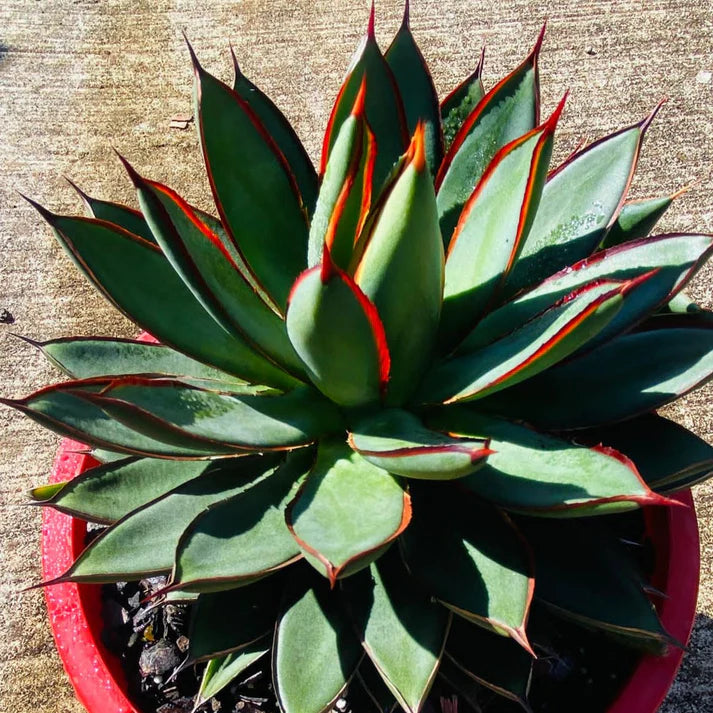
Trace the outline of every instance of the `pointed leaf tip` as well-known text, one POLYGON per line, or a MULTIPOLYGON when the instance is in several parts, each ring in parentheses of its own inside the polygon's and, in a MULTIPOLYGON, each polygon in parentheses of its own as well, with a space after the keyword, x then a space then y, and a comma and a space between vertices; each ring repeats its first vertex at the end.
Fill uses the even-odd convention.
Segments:
POLYGON ((244 76, 240 68, 234 46, 233 46, 232 41, 229 45, 232 60, 233 64, 234 74, 234 84, 240 77, 244 76))
POLYGON ((88 194, 81 189, 78 185, 67 176, 63 176, 65 180, 70 186, 79 196, 87 204, 91 198, 88 194))
POLYGON ((410 0, 405 0, 403 18, 401 27, 404 29, 410 29, 410 0))
POLYGON ((544 129, 546 134, 551 135, 553 134, 563 111, 570 93, 570 89, 567 89, 562 98, 553 112, 544 124, 544 129))
POLYGON ((668 96, 662 97, 648 116, 639 123, 640 129, 642 134, 646 132, 662 108, 668 101, 668 96))
POLYGON ((419 121, 414 132, 412 139, 406 154, 406 163, 413 165, 414 169, 420 173, 426 167, 425 136, 425 122, 419 121))
POLYGON ((118 152, 118 150, 112 147, 112 149, 124 167, 133 185, 138 189, 144 182, 142 178, 125 157, 118 152))
POLYGON ((58 216, 37 202, 25 195, 19 191, 16 192, 27 202, 52 226, 54 219, 58 216))
POLYGON ((367 30, 367 37, 371 40, 375 40, 375 0, 372 0, 371 4, 367 30))
POLYGON ((545 20, 540 31, 535 44, 530 54, 530 55, 535 61, 538 59, 542 46, 547 26, 547 20, 545 20))
POLYGON ((185 30, 182 30, 182 34, 188 50, 195 74, 198 75, 204 71, 199 61, 185 30))

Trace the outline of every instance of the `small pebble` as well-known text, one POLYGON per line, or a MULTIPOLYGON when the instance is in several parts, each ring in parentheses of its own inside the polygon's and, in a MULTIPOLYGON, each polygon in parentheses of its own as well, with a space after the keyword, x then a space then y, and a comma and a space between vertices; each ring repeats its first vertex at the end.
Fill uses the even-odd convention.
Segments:
POLYGON ((182 635, 176 640, 176 644, 181 652, 185 653, 188 649, 189 645, 189 640, 186 636, 182 635))
POLYGON ((595 56, 597 54, 597 50, 593 47, 592 46, 588 46, 585 50, 586 53, 591 56, 595 56))
POLYGON ((0 323, 12 324, 15 321, 13 316, 8 310, 4 308, 0 308, 0 323))
POLYGON ((139 667, 144 676, 167 674, 180 664, 181 660, 178 650, 170 643, 163 639, 153 646, 142 651, 139 662, 139 667))
POLYGON ((713 78, 713 72, 704 70, 701 70, 696 77, 696 82, 700 84, 706 84, 710 83, 713 78))

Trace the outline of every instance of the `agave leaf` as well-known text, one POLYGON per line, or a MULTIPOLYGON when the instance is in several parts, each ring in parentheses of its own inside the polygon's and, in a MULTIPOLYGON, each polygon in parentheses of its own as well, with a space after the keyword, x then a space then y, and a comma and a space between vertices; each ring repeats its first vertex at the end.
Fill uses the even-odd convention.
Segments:
POLYGON ((247 343, 228 333, 207 313, 173 269, 157 246, 111 224, 91 219, 55 215, 34 204, 53 229, 58 240, 80 270, 116 308, 162 342, 196 359, 255 383, 266 383, 272 386, 289 388, 299 382, 255 352, 247 343))
POLYGON ((15 408, 42 425, 58 434, 98 447, 133 455, 139 455, 157 458, 204 458, 214 455, 238 455, 239 449, 201 441, 187 437, 180 442, 168 443, 136 431, 111 417, 99 406, 86 399, 90 396, 97 396, 94 392, 107 386, 111 380, 95 379, 96 380, 67 382, 45 388, 23 399, 12 401, 3 398, 0 402, 15 408))
POLYGON ((563 167, 545 185, 539 207, 531 230, 523 245, 521 254, 508 279, 507 290, 510 295, 525 287, 539 283, 545 278, 590 255, 600 243, 606 232, 614 222, 623 203, 635 170, 644 133, 659 107, 644 121, 600 140, 574 156, 570 163, 563 167))
POLYGON ((604 443, 626 453, 636 465, 648 486, 659 492, 672 492, 689 487, 708 478, 713 471, 713 447, 681 425, 655 414, 647 414, 609 428, 598 429, 581 435, 586 442, 604 443))
POLYGON ((445 98, 441 103, 440 108, 443 130, 445 151, 449 150, 458 132, 467 118, 482 99, 485 93, 482 80, 482 73, 485 49, 483 48, 479 61, 474 72, 465 79, 451 92, 445 98))
POLYGON ((600 249, 606 249, 648 236, 658 222, 679 194, 675 194, 671 196, 632 201, 625 203, 618 215, 616 221, 611 227, 600 245, 600 249))
POLYGON ((249 583, 289 564, 300 556, 300 550, 285 524, 285 510, 310 467, 314 456, 310 451, 290 453, 282 466, 248 490, 220 502, 201 514, 186 528, 177 548, 173 580, 174 586, 195 591, 217 591, 249 583))
POLYGON ((215 696, 231 683, 250 666, 270 651, 269 640, 261 640, 250 645, 239 652, 218 657, 210 660, 205 668, 195 703, 195 709, 215 696))
POLYGON ((589 441, 593 446, 589 448, 576 445, 554 436, 537 432, 524 426, 478 413, 462 407, 451 407, 429 418, 429 425, 459 436, 488 438, 493 452, 479 471, 458 482, 484 499, 509 509, 550 517, 576 517, 628 510, 641 505, 665 504, 665 500, 652 493, 635 466, 623 453, 630 454, 628 449, 615 450, 617 444, 606 439, 589 441))
POLYGON ((405 711, 416 713, 421 710, 435 678, 450 624, 451 615, 445 608, 431 601, 428 593, 414 586, 397 552, 392 550, 371 565, 370 569, 345 580, 342 585, 348 607, 367 654, 388 687, 405 711))
POLYGON ((88 195, 73 182, 68 181, 80 197, 91 217, 113 224, 149 242, 156 243, 155 239, 149 226, 140 211, 122 204, 97 199, 88 195))
POLYGON ((483 409, 524 420, 549 430, 562 430, 594 427, 628 419, 661 407, 706 382, 713 376, 713 329, 702 324, 688 327, 664 328, 625 335, 566 363, 555 367, 512 389, 493 396, 480 404, 483 409), (587 398, 571 400, 571 385, 576 383, 578 390, 587 398))
POLYGON ((371 463, 394 474, 412 478, 435 480, 447 480, 461 478, 479 469, 491 453, 487 439, 467 439, 453 438, 425 427, 419 418, 409 412, 397 409, 388 409, 357 422, 349 435, 348 442, 354 450, 371 463))
POLYGON ((349 116, 362 83, 366 77, 367 90, 365 99, 366 119, 374 133, 378 149, 373 172, 373 186, 375 190, 379 189, 409 142, 403 103, 392 72, 378 47, 374 32, 374 11, 372 7, 367 33, 353 57, 331 113, 323 142, 320 175, 324 176, 327 164, 342 126, 349 116))
POLYGON ((286 321, 288 334, 314 385, 333 401, 343 406, 355 406, 379 401, 385 389, 390 371, 390 357, 383 325, 374 305, 350 277, 331 262, 329 251, 325 250, 323 264, 308 271, 299 278, 291 293, 286 321))
POLYGON ((439 321, 443 289, 443 248, 438 226, 434 191, 425 160, 424 128, 422 123, 416 131, 396 178, 375 209, 375 218, 355 259, 354 280, 375 305, 384 326, 391 359, 391 370, 386 401, 394 405, 400 405, 410 393, 429 362, 439 321), (406 290, 410 299, 403 299, 406 290))
POLYGON ((473 324, 496 295, 514 264, 535 216, 551 155, 554 130, 564 105, 564 98, 556 110, 544 125, 528 133, 503 147, 492 160, 463 209, 458 224, 448 246, 445 270, 445 286, 441 338, 451 343, 473 324))
POLYGON ((408 132, 413 135, 420 121, 425 125, 425 152, 431 175, 435 175, 443 157, 443 134, 441 125, 440 110, 434 83, 424 58, 410 29, 409 17, 410 5, 407 0, 402 23, 384 57, 393 73, 398 89, 403 101, 408 132))
POLYGON ((616 634, 633 645, 646 648, 660 654, 671 640, 659 621, 654 608, 644 592, 641 577, 622 545, 593 521, 581 520, 553 523, 540 519, 521 522, 528 539, 533 548, 537 569, 537 598, 559 614, 586 626, 616 634))
POLYGON ((376 149, 374 137, 366 122, 365 115, 366 79, 364 79, 351 113, 343 122, 331 153, 321 185, 315 214, 310 227, 308 261, 310 268, 318 265, 322 260, 324 244, 329 250, 331 258, 341 269, 346 269, 351 259, 355 243, 371 205, 372 179, 376 149))
POLYGON ((530 650, 525 630, 534 584, 530 559, 520 534, 508 517, 492 506, 479 501, 453 486, 419 483, 413 485, 414 511, 413 521, 400 540, 406 564, 410 572, 438 600, 456 613, 499 634, 511 637, 526 649, 530 650), (443 517, 447 519, 448 527, 444 527, 443 517))
POLYGON ((188 376, 225 383, 233 383, 238 386, 245 385, 243 381, 225 372, 206 365, 163 345, 126 339, 116 339, 100 337, 88 338, 61 338, 40 343, 32 343, 56 366, 74 379, 86 379, 103 376, 117 376, 135 374, 144 374, 188 376))
POLYGON ((410 497, 396 477, 369 463, 343 443, 338 442, 320 441, 317 461, 286 512, 287 524, 308 561, 334 585, 337 579, 366 567, 388 547, 407 527, 411 517, 410 497))
POLYGON ((463 207, 491 161, 502 147, 533 129, 539 122, 539 94, 537 61, 544 33, 544 27, 531 53, 513 72, 502 80, 482 98, 462 124, 442 162, 436 181, 439 216, 444 243, 448 244, 463 207))
POLYGON ((162 596, 163 603, 177 603, 192 604, 196 603, 200 595, 199 593, 190 592, 186 592, 179 590, 166 591, 162 596))
POLYGON ((217 467, 175 489, 168 494, 132 513, 101 533, 81 554, 67 572, 58 581, 110 582, 131 580, 170 572, 173 566, 176 547, 180 537, 192 520, 208 506, 252 487, 270 474, 274 468, 276 461, 274 457, 260 456, 221 462, 217 467))
POLYGON ((114 380, 99 394, 81 393, 82 398, 89 400, 117 420, 140 432, 168 443, 205 442, 207 448, 213 446, 252 450, 285 449, 309 444, 325 430, 335 427, 340 418, 335 406, 310 389, 299 389, 286 394, 225 394, 192 387, 170 379, 147 380, 137 376, 114 380))
POLYGON ((675 314, 683 314, 698 313, 702 311, 702 309, 691 296, 682 290, 675 294, 673 298, 669 300, 664 309, 668 312, 675 314))
POLYGON ((95 522, 113 523, 135 510, 160 497, 179 486, 201 475, 215 466, 205 461, 180 461, 129 457, 92 468, 57 488, 53 486, 44 486, 30 491, 30 496, 41 503, 76 517, 95 522))
POLYGON ((516 330, 484 348, 448 359, 435 366, 426 377, 418 395, 421 400, 430 403, 450 403, 468 400, 479 399, 528 379, 557 363, 586 343, 608 324, 620 309, 626 294, 635 283, 631 281, 623 283, 603 282, 578 291, 568 300, 564 300, 516 330))
POLYGON ((527 711, 531 710, 527 702, 532 670, 533 657, 513 641, 495 635, 460 618, 455 618, 446 645, 446 656, 465 674, 482 685, 519 704, 527 711))
POLYGON ((304 576, 305 572, 300 572, 301 577, 294 577, 293 586, 277 624, 274 637, 272 666, 274 687, 280 708, 285 713, 322 713, 329 710, 349 681, 359 663, 362 653, 349 621, 322 578, 304 576))
POLYGON ((275 141, 268 133, 255 112, 241 96, 204 70, 191 50, 195 73, 196 117, 207 170, 217 207, 226 230, 254 277, 280 309, 284 309, 292 282, 306 265, 307 247, 307 228, 306 215, 297 183, 275 141))
POLYGON ((681 289, 705 262, 713 251, 713 235, 674 234, 660 236, 634 242, 598 253, 554 275, 533 289, 500 307, 485 317, 468 336, 461 346, 462 350, 475 348, 492 342, 521 326, 574 291, 600 280, 628 280, 638 278, 657 270, 645 283, 646 290, 637 291, 636 299, 628 300, 619 313, 602 334, 612 336, 614 332, 630 326, 647 312, 653 312, 656 307, 681 289))
POLYGON ((251 344, 257 351, 299 377, 301 373, 301 364, 287 337, 283 319, 266 304, 244 276, 219 238, 198 216, 182 198, 168 187, 142 178, 134 171, 130 169, 142 209, 165 255, 199 302, 224 329, 251 344))
POLYGON ((313 214, 318 192, 318 178, 314 167, 302 143, 288 120, 270 98, 246 77, 239 67, 235 53, 232 52, 235 74, 233 88, 236 94, 250 107, 285 158, 288 165, 296 180, 303 203, 309 215, 313 214))
POLYGON ((266 644, 265 637, 272 632, 279 608, 282 590, 274 576, 234 589, 221 592, 200 594, 192 609, 189 634, 189 659, 194 662, 208 659, 247 649, 258 642, 263 649, 266 644))

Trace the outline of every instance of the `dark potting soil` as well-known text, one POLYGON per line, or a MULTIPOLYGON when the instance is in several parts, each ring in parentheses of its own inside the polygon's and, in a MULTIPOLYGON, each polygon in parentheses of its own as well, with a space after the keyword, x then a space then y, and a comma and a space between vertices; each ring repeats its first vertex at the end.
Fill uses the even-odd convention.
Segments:
MULTIPOLYGON (((105 628, 103 635, 105 646, 120 658, 128 680, 129 696, 143 713, 192 713, 205 664, 181 667, 187 657, 190 604, 168 604, 156 606, 148 599, 166 584, 165 578, 157 577, 136 582, 105 585, 102 589, 105 628)), ((540 607, 533 610, 531 635, 538 657, 534 664, 530 700, 533 713, 601 713, 606 710, 633 672, 641 656, 640 652, 624 647, 604 634, 567 622, 540 607)), ((197 709, 198 713, 279 713, 272 684, 269 657, 262 657, 216 697, 197 709)), ((435 682, 422 713, 516 713, 523 708, 471 680, 460 691, 439 675, 435 682)), ((336 702, 333 713, 371 713, 377 710, 360 685, 355 685, 336 702)), ((631 518, 623 524, 622 536, 636 543, 642 540, 641 518, 631 518)), ((651 571, 652 552, 640 545, 633 551, 644 571, 651 571)))

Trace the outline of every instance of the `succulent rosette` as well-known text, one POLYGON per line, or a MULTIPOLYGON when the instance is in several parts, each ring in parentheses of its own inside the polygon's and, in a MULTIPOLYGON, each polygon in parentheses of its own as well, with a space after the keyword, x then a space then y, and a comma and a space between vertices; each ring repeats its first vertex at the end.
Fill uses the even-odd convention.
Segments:
POLYGON ((197 127, 218 217, 194 208, 172 190, 125 165, 138 193, 141 211, 81 194, 91 217, 60 216, 36 206, 78 268, 111 303, 158 342, 93 337, 60 339, 37 345, 70 378, 10 404, 50 429, 91 446, 100 464, 69 483, 36 488, 32 496, 44 505, 108 526, 59 581, 108 582, 168 574, 167 600, 193 601, 189 660, 209 661, 199 700, 203 700, 271 651, 274 688, 284 713, 325 712, 356 675, 377 700, 420 711, 436 674, 472 679, 526 706, 533 651, 527 625, 532 604, 650 651, 669 645, 636 564, 600 516, 670 503, 666 495, 710 474, 713 449, 683 428, 655 412, 713 375, 713 331, 708 313, 679 307, 677 295, 712 252, 713 236, 697 234, 648 235, 674 197, 625 202, 649 118, 579 149, 556 169, 549 161, 564 99, 545 120, 540 117, 538 62, 542 36, 520 66, 485 93, 478 69, 439 104, 430 74, 409 28, 408 7, 403 24, 385 55, 375 42, 373 16, 331 112, 318 172, 283 114, 236 66, 232 88, 209 74, 193 55, 197 127))

